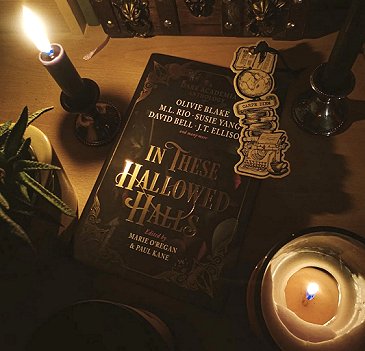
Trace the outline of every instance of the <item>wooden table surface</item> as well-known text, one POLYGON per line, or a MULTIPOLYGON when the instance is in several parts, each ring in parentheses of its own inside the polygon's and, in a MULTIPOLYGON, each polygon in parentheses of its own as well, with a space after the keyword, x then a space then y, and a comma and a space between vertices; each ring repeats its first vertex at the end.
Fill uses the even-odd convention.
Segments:
MULTIPOLYGON (((310 226, 325 225, 341 227, 365 236, 365 60, 363 55, 359 55, 353 69, 356 79, 356 87, 349 96, 349 117, 353 123, 347 131, 332 137, 321 137, 308 134, 297 127, 291 118, 291 105, 298 94, 309 87, 309 75, 315 66, 327 60, 337 34, 332 34, 318 39, 282 42, 266 39, 270 46, 280 50, 291 67, 305 69, 290 86, 280 119, 280 127, 287 131, 291 145, 286 157, 291 162, 291 173, 287 178, 263 181, 254 208, 252 217, 247 230, 245 245, 251 248, 243 261, 253 263, 263 256, 274 243, 283 236, 310 226)), ((149 292, 147 297, 143 289, 128 290, 118 278, 99 273, 66 261, 38 280, 38 288, 20 292, 14 280, 2 293, 2 298, 12 298, 21 308, 21 316, 13 316, 11 307, 2 299, 2 320, 7 322, 0 328, 4 343, 10 345, 8 350, 19 350, 24 340, 19 335, 26 337, 36 325, 53 311, 75 301, 85 298, 99 298, 115 300, 136 305, 151 305, 152 310, 157 309, 170 312, 167 319, 175 320, 177 338, 182 350, 242 350, 241 344, 247 341, 240 328, 247 328, 241 312, 239 295, 245 296, 239 287, 235 290, 238 298, 227 318, 222 318, 193 306, 182 308, 182 303, 167 299, 160 304, 157 292, 149 292)), ((1 111, 0 120, 16 119, 25 104, 33 111, 52 104, 55 109, 42 117, 34 124, 47 134, 75 190, 82 210, 111 145, 93 148, 82 145, 74 136, 74 117, 66 113, 59 104, 60 89, 37 59, 37 51, 23 34, 2 34, 0 36, 0 80, 1 84, 0 105, 1 111)), ((82 77, 87 77, 97 81, 103 98, 112 102, 124 113, 132 96, 150 55, 155 52, 177 56, 228 67, 236 47, 256 44, 258 38, 188 37, 157 37, 146 39, 111 39, 107 46, 88 62, 82 57, 103 41, 105 36, 101 28, 89 28, 85 36, 57 34, 50 40, 62 44, 82 77)), ((33 284, 25 279, 27 286, 33 284)))

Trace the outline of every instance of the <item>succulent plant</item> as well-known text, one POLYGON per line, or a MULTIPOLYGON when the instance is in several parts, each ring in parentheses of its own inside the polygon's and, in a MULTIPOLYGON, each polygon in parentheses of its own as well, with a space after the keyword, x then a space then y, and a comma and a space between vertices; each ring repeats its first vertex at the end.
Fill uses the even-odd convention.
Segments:
POLYGON ((65 214, 71 216, 75 215, 71 208, 38 181, 37 177, 41 171, 59 170, 59 167, 50 164, 39 162, 32 157, 31 148, 31 138, 24 138, 24 134, 27 127, 42 114, 52 109, 53 107, 44 108, 28 115, 28 108, 25 107, 16 123, 8 121, 0 125, 0 230, 0 234, 3 234, 3 230, 19 237, 32 246, 32 242, 24 227, 27 219, 34 214, 36 210, 34 206, 36 197, 42 197, 65 214))

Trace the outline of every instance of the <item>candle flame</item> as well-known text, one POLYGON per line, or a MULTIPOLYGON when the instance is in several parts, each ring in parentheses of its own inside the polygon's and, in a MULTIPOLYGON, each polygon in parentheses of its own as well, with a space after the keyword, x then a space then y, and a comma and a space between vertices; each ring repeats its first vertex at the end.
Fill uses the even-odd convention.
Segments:
POLYGON ((47 35, 46 29, 41 19, 34 13, 30 9, 23 5, 23 28, 25 33, 31 40, 40 51, 49 54, 53 51, 47 35))
POLYGON ((312 282, 308 284, 306 292, 306 297, 308 301, 313 300, 315 296, 319 290, 319 285, 316 283, 312 282))

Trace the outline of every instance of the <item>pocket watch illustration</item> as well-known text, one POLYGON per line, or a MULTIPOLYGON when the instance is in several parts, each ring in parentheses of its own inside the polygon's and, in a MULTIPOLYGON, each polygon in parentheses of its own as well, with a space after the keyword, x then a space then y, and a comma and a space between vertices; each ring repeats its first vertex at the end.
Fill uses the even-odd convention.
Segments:
POLYGON ((273 80, 271 76, 267 72, 257 69, 248 68, 248 69, 241 71, 237 76, 236 74, 235 83, 238 91, 238 95, 242 97, 256 98, 268 94, 273 88, 273 80))

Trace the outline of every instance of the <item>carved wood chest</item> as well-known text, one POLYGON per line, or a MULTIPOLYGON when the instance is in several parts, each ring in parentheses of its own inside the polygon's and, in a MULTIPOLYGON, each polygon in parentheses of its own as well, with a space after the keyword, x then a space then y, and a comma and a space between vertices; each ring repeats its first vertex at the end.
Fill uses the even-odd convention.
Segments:
POLYGON ((329 33, 338 30, 349 6, 349 1, 343 0, 90 0, 96 14, 105 32, 112 37, 148 37, 156 35, 173 35, 234 36, 238 37, 253 36, 270 37, 280 40, 294 40, 305 38, 318 37, 329 33))

